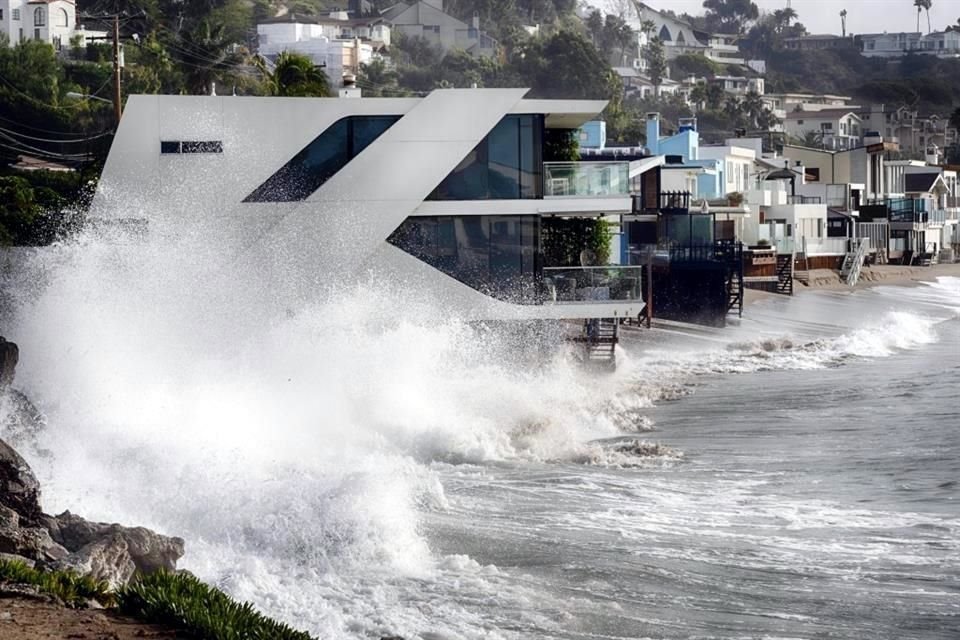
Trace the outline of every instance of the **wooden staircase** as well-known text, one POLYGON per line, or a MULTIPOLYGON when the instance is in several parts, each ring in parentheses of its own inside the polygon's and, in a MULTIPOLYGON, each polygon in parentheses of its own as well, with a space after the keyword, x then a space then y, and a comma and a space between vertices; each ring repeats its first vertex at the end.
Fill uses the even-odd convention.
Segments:
POLYGON ((777 284, 776 291, 781 294, 788 295, 793 295, 794 291, 794 269, 795 253, 785 254, 778 253, 776 257, 776 262, 777 284))

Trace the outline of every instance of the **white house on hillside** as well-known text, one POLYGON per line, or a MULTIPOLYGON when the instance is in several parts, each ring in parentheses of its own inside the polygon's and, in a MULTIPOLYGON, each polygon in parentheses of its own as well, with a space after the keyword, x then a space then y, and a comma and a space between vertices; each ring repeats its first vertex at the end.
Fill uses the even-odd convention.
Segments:
POLYGON ((820 138, 819 144, 824 148, 834 150, 843 150, 855 148, 859 145, 863 135, 860 117, 853 111, 846 109, 832 109, 819 111, 794 111, 787 114, 784 123, 786 134, 802 140, 809 133, 817 134, 820 138))
POLYGON ((344 73, 358 73, 361 64, 369 64, 382 46, 389 44, 390 38, 389 28, 377 18, 352 20, 332 18, 311 19, 288 15, 257 24, 258 42, 258 52, 266 59, 273 60, 283 51, 297 52, 309 56, 315 64, 323 66, 326 74, 334 83, 339 83, 344 73))
POLYGON ((28 39, 43 41, 53 45, 58 50, 67 45, 77 29, 75 3, 71 0, 0 0, 0 33, 6 34, 11 46, 28 39))
POLYGON ((860 43, 862 55, 866 57, 900 57, 909 52, 916 54, 935 55, 942 58, 960 58, 960 32, 954 31, 936 32, 925 35, 918 32, 908 32, 857 35, 856 40, 860 43))

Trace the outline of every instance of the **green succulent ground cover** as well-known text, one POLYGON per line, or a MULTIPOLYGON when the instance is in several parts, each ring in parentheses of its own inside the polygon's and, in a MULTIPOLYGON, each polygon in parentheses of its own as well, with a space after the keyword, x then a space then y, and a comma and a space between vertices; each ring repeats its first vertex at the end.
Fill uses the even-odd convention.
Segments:
POLYGON ((85 606, 90 600, 94 600, 105 606, 112 606, 115 602, 115 595, 105 581, 99 581, 87 576, 82 576, 73 571, 43 571, 32 568, 20 561, 0 560, 0 583, 28 584, 36 587, 43 593, 51 595, 74 607, 85 606))
POLYGON ((252 604, 237 602, 221 591, 202 582, 190 574, 162 571, 139 576, 130 584, 115 591, 111 590, 108 584, 70 571, 44 571, 32 568, 20 561, 0 560, 0 583, 33 585, 42 592, 53 596, 73 607, 83 607, 93 600, 146 623, 161 624, 176 628, 191 636, 208 640, 313 640, 311 636, 267 617, 255 610, 252 604))

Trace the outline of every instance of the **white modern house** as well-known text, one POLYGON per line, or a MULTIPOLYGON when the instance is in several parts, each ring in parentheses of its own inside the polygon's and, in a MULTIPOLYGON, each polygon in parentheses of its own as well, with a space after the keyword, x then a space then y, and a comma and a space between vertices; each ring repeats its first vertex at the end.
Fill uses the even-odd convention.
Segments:
POLYGON ((641 161, 583 162, 544 162, 544 140, 552 129, 576 129, 603 111, 606 101, 525 99, 526 89, 445 89, 420 98, 296 98, 150 95, 130 96, 93 202, 93 215, 115 220, 137 210, 148 235, 169 239, 169 251, 178 251, 193 264, 196 251, 215 255, 196 272, 197 278, 243 278, 246 273, 280 311, 295 301, 313 300, 372 278, 412 300, 430 300, 441 313, 460 318, 514 320, 637 317, 644 307, 639 290, 639 267, 595 266, 581 256, 577 266, 546 264, 542 247, 546 232, 556 222, 628 215, 634 210, 629 184, 652 165, 641 161))
POLYGON ((309 56, 314 63, 323 67, 326 74, 336 84, 345 73, 358 73, 362 64, 369 64, 376 56, 379 50, 390 43, 390 28, 379 19, 364 19, 350 20, 345 13, 340 17, 306 18, 290 15, 265 21, 257 25, 259 55, 271 61, 284 51, 296 52, 309 56))
POLYGON ((76 8, 73 0, 0 0, 0 32, 6 35, 11 46, 23 40, 37 40, 49 43, 59 50, 67 45, 77 29, 76 8))

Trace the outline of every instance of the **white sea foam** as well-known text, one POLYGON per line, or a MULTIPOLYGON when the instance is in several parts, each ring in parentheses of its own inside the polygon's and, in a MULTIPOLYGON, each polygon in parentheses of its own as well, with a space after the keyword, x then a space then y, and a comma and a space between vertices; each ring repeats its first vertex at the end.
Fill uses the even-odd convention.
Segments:
POLYGON ((436 634, 440 637, 500 637, 488 621, 447 595, 456 589, 462 600, 517 607, 531 595, 503 580, 500 571, 461 554, 437 556, 420 525, 423 513, 446 511, 450 502, 435 470, 443 464, 569 460, 630 467, 647 458, 677 462, 683 454, 654 443, 634 450, 599 447, 595 440, 653 428, 643 411, 659 399, 682 396, 701 374, 834 366, 851 357, 881 357, 936 340, 935 322, 913 313, 895 312, 839 337, 803 341, 783 335, 700 352, 622 353, 621 370, 607 377, 586 373, 560 354, 534 369, 521 369, 498 357, 503 347, 496 337, 453 319, 435 318, 430 306, 368 281, 292 308, 272 309, 263 282, 211 286, 202 255, 184 257, 167 246, 106 244, 93 240, 37 254, 43 291, 17 291, 18 308, 8 337, 20 343, 23 356, 17 381, 47 414, 50 423, 42 445, 54 452, 53 460, 32 460, 43 480, 47 510, 72 509, 88 517, 146 525, 188 539, 183 566, 273 614, 326 637, 361 637, 375 633, 436 634))

